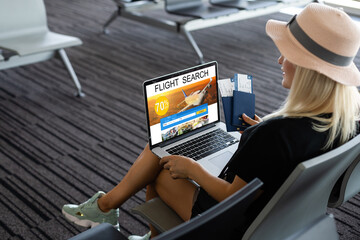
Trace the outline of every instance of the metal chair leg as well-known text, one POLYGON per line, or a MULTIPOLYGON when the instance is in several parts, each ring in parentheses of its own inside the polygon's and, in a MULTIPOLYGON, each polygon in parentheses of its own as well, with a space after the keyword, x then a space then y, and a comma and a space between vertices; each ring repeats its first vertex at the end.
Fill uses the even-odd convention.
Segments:
POLYGON ((120 8, 117 9, 119 10, 114 11, 110 17, 103 26, 103 33, 105 34, 109 34, 109 30, 107 28, 118 16, 120 12, 120 8))
POLYGON ((181 26, 180 32, 183 34, 190 44, 195 51, 199 59, 199 63, 201 64, 204 63, 203 56, 203 55, 196 42, 190 32, 185 29, 182 27, 181 26))
POLYGON ((83 97, 86 95, 82 92, 80 83, 72 66, 64 49, 59 49, 58 52, 62 60, 70 75, 78 91, 77 92, 75 95, 78 97, 83 97))

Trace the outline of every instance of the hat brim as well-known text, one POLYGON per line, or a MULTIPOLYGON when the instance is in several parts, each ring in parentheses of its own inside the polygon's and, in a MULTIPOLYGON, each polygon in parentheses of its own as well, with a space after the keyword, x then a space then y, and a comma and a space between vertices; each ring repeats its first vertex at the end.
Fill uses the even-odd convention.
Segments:
POLYGON ((319 58, 311 53, 306 49, 294 38, 289 29, 286 22, 279 21, 275 20, 269 20, 266 25, 266 32, 269 36, 272 39, 282 55, 291 62, 296 65, 306 68, 314 70, 323 74, 336 81, 345 85, 358 86, 360 85, 360 74, 358 69, 353 62, 348 66, 344 67, 334 65, 323 60, 319 58))

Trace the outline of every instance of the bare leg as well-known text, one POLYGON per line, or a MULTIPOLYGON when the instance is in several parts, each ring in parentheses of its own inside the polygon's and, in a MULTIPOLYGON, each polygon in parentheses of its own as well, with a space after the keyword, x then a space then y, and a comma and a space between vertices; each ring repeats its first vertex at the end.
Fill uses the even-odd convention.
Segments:
POLYGON ((180 216, 184 221, 188 221, 191 217, 195 194, 197 187, 189 181, 185 179, 173 179, 170 175, 169 171, 164 169, 159 174, 155 182, 155 189, 160 198, 180 216))
POLYGON ((123 204, 127 200, 136 193, 152 182, 154 182, 162 168, 159 164, 159 158, 151 152, 148 145, 146 145, 143 151, 131 167, 128 172, 118 185, 98 200, 98 206, 102 211, 106 212, 112 209, 117 208, 123 204))
MULTIPOLYGON (((191 216, 191 212, 194 200, 196 188, 193 184, 188 181, 183 179, 179 179, 175 180, 171 177, 168 170, 163 169, 159 174, 156 179, 154 183, 148 185, 146 195, 146 202, 156 197, 159 197, 169 206, 185 221, 189 220, 191 216)), ((149 225, 151 232, 151 237, 154 237, 158 235, 157 231, 150 223, 149 225)))
MULTIPOLYGON (((146 202, 156 197, 159 197, 173 209, 177 212, 180 217, 185 221, 189 220, 191 216, 191 212, 194 200, 194 196, 196 188, 193 184, 186 180, 182 179, 175 180, 171 178, 168 170, 162 170, 158 176, 155 182, 147 186, 146 197, 146 202), (159 195, 158 190, 160 193, 159 195)), ((149 225, 151 232, 151 237, 155 237, 158 233, 156 229, 150 224, 149 225)))

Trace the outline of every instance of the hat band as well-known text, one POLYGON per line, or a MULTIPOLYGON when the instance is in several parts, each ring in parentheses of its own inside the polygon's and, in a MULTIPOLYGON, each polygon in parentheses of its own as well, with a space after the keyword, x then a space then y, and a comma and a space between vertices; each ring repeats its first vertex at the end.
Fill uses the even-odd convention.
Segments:
POLYGON ((294 15, 294 16, 288 23, 289 28, 291 32, 296 39, 303 47, 316 56, 325 61, 332 64, 339 66, 349 66, 353 61, 354 57, 350 57, 339 55, 328 50, 323 47, 310 38, 301 28, 297 22, 296 19, 296 15, 294 15))

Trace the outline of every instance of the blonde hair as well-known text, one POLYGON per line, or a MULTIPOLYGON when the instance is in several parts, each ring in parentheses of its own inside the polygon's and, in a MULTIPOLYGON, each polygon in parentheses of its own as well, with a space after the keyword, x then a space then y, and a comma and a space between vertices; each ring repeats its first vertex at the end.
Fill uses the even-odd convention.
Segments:
POLYGON ((329 130, 329 137, 323 149, 332 148, 335 139, 339 137, 339 143, 342 144, 346 142, 356 134, 356 121, 359 120, 360 96, 356 87, 343 85, 322 74, 312 70, 298 66, 296 68, 292 84, 288 97, 280 108, 275 112, 263 118, 266 119, 279 116, 290 117, 310 117, 318 122, 313 124, 313 129, 319 132, 324 132, 329 130), (332 113, 331 117, 321 116, 321 114, 332 113))

